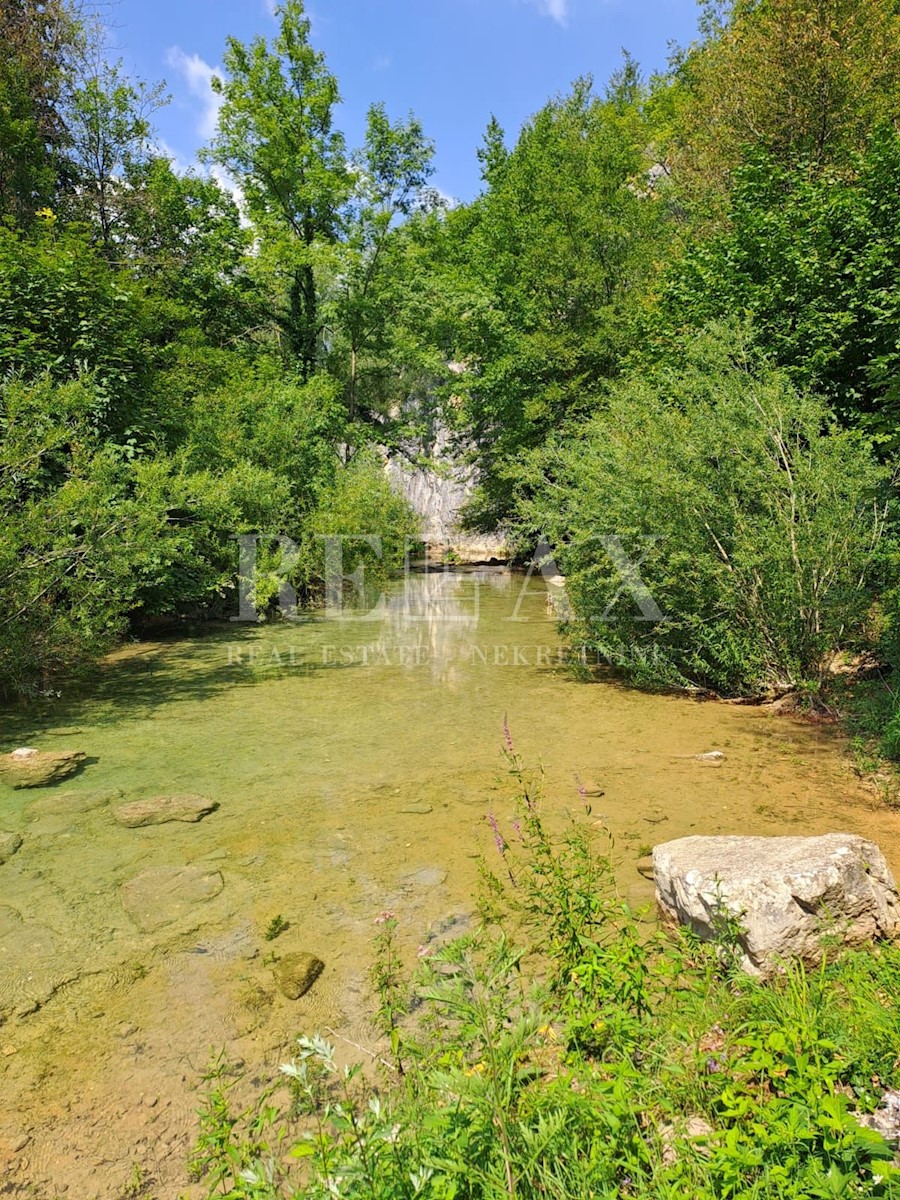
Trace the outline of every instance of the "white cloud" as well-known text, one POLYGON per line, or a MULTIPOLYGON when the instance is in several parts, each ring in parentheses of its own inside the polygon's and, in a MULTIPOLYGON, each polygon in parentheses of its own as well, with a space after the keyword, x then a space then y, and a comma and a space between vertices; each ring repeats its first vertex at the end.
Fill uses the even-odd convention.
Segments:
POLYGON ((534 0, 535 5, 540 13, 551 18, 561 25, 566 26, 569 14, 569 0, 534 0))
POLYGON ((192 97, 199 102, 199 109, 196 128, 198 133, 207 140, 213 135, 222 103, 222 97, 212 90, 211 80, 213 76, 222 74, 221 68, 213 67, 208 64, 197 54, 188 54, 178 46, 172 46, 166 54, 166 62, 182 76, 192 97))

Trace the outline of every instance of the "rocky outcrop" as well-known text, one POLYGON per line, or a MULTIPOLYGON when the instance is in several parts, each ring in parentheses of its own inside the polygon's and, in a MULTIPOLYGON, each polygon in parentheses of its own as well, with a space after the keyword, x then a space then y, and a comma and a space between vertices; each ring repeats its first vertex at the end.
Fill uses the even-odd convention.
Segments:
POLYGON ((289 999, 295 1000, 304 995, 312 986, 324 969, 324 963, 314 955, 304 952, 293 952, 283 956, 274 968, 275 978, 280 991, 289 999))
POLYGON ((132 802, 116 808, 113 815, 118 823, 130 828, 135 828, 174 822, 196 823, 218 807, 216 803, 208 797, 195 794, 179 794, 181 795, 162 796, 132 802))
POLYGON ((700 936, 714 941, 726 926, 738 935, 742 969, 754 974, 770 975, 782 960, 795 957, 811 962, 820 961, 824 934, 852 945, 896 935, 900 924, 900 900, 893 877, 878 846, 856 835, 836 833, 815 837, 688 837, 656 846, 652 854, 658 908, 665 919, 689 926, 700 936))
POLYGON ((46 786, 67 778, 76 772, 85 759, 85 754, 79 751, 41 751, 31 748, 19 748, 8 754, 0 755, 0 781, 14 788, 25 788, 46 786))
POLYGON ((465 448, 454 447, 446 429, 437 428, 429 444, 417 446, 409 458, 393 457, 387 459, 385 469, 392 486, 404 496, 421 519, 422 538, 432 560, 466 564, 505 562, 511 557, 509 547, 502 533, 475 533, 462 531, 461 514, 474 491, 476 480, 474 468, 465 462, 465 448))

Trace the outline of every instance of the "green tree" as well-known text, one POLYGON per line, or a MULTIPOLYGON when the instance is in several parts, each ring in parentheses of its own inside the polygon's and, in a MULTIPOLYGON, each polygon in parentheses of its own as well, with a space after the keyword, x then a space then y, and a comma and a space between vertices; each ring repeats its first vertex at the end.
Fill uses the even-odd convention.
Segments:
POLYGON ((54 204, 61 184, 69 180, 66 159, 68 136, 64 111, 74 62, 82 47, 82 30, 66 0, 1 0, 0 5, 0 35, 4 49, 0 61, 0 212, 24 227, 30 225, 38 208, 54 204))
MULTIPOLYGON (((407 218, 422 201, 422 191, 432 172, 433 145, 414 116, 392 124, 382 104, 371 106, 368 114, 365 145, 354 157, 356 184, 345 217, 345 228, 335 306, 335 319, 347 345, 347 410, 351 423, 357 419, 365 380, 363 359, 366 355, 383 360, 389 323, 396 317, 405 280, 397 278, 398 255, 391 255, 388 244, 398 218, 407 218)), ((371 411, 379 408, 376 397, 365 396, 362 404, 371 411)))
POLYGON ((134 186, 137 177, 135 169, 150 158, 152 151, 152 114, 168 102, 162 84, 151 86, 125 78, 120 64, 111 65, 101 60, 97 51, 93 62, 85 64, 82 75, 72 92, 67 109, 68 143, 77 186, 71 201, 75 217, 87 220, 95 229, 100 244, 108 257, 115 259, 120 255, 120 229, 126 209, 142 205, 143 196, 134 186))
POLYGON ((683 331, 738 314, 751 319, 754 340, 788 372, 800 388, 821 390, 844 421, 862 423, 878 440, 886 454, 897 452, 900 415, 900 236, 896 218, 900 171, 900 137, 891 125, 873 131, 867 150, 840 169, 785 168, 766 152, 756 149, 735 173, 726 226, 709 236, 694 238, 684 257, 668 271, 643 349, 645 356, 674 354, 683 331))
POLYGON ((492 527, 512 511, 517 491, 528 484, 522 473, 523 456, 567 420, 583 417, 597 405, 606 381, 616 374, 632 341, 637 311, 654 268, 668 214, 646 183, 646 132, 640 106, 616 97, 603 99, 594 95, 590 80, 582 80, 567 97, 549 103, 525 126, 515 147, 506 155, 497 123, 490 126, 483 158, 489 188, 471 207, 449 215, 459 276, 470 300, 461 308, 455 357, 469 368, 464 381, 464 418, 477 448, 483 486, 475 520, 492 527))
POLYGON ((223 100, 218 128, 206 157, 225 168, 240 187, 274 276, 284 282, 285 301, 277 314, 287 350, 305 380, 311 377, 319 362, 321 326, 318 275, 340 232, 340 210, 353 188, 343 138, 333 127, 333 113, 339 98, 337 81, 326 67, 324 56, 309 44, 310 25, 301 0, 288 0, 276 9, 281 29, 271 46, 261 37, 246 45, 229 38, 225 55, 226 79, 213 81, 223 100))
POLYGON ((88 370, 92 375, 95 426, 118 445, 134 445, 148 441, 156 424, 151 383, 151 360, 146 339, 151 318, 140 292, 126 276, 113 270, 84 232, 63 229, 53 215, 45 215, 31 235, 24 237, 9 229, 0 227, 0 368, 8 375, 32 381, 46 372, 56 382, 75 380, 88 370))
POLYGON ((815 170, 842 166, 865 146, 870 129, 895 114, 900 85, 900 15, 893 0, 736 0, 730 4, 707 4, 702 39, 679 59, 674 74, 674 113, 667 150, 681 191, 694 202, 696 218, 703 222, 730 188, 730 175, 750 148, 766 150, 781 167, 792 168, 804 163, 815 170))

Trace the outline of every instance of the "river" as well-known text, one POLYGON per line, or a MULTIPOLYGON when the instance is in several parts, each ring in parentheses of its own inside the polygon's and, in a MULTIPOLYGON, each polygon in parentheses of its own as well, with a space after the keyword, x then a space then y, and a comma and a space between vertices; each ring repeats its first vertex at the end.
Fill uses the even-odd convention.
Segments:
POLYGON ((374 918, 386 909, 395 913, 407 952, 471 911, 478 853, 495 854, 487 813, 509 830, 514 797, 500 752, 505 719, 521 757, 545 770, 546 810, 551 821, 583 809, 579 786, 589 793, 593 817, 612 831, 622 889, 637 906, 651 903, 651 885, 635 868, 652 843, 689 834, 859 832, 878 840, 895 870, 900 866, 900 816, 884 808, 855 776, 836 730, 749 708, 634 692, 609 680, 588 682, 566 662, 543 582, 500 569, 413 575, 366 618, 313 616, 272 626, 225 625, 191 637, 131 645, 109 658, 99 682, 4 716, 2 747, 75 748, 90 756, 80 775, 53 788, 0 792, 0 829, 23 834, 22 848, 0 869, 0 1182, 14 1195, 119 1197, 137 1167, 153 1197, 183 1195, 201 1073, 212 1049, 221 1047, 265 1078, 285 1056, 293 1034, 326 1027, 354 1043, 373 1044, 367 978, 374 918), (120 826, 113 813, 125 801, 187 791, 211 797, 220 807, 201 821, 134 829, 120 826), (301 1001, 286 1000, 274 987, 270 954, 309 950, 326 963, 324 974, 301 1001), (278 914, 289 928, 271 943, 263 933, 278 914), (714 749, 725 754, 716 764, 695 758, 714 749))

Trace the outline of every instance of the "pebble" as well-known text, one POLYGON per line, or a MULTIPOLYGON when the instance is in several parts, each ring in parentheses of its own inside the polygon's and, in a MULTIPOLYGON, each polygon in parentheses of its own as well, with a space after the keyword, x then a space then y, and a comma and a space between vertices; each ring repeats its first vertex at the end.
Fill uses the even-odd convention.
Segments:
POLYGON ((432 813, 434 807, 430 804, 424 803, 412 803, 401 808, 400 811, 403 814, 413 814, 426 815, 432 813))
POLYGON ((24 1149, 31 1140, 31 1136, 28 1134, 23 1134, 12 1143, 11 1149, 12 1153, 18 1153, 24 1149))

